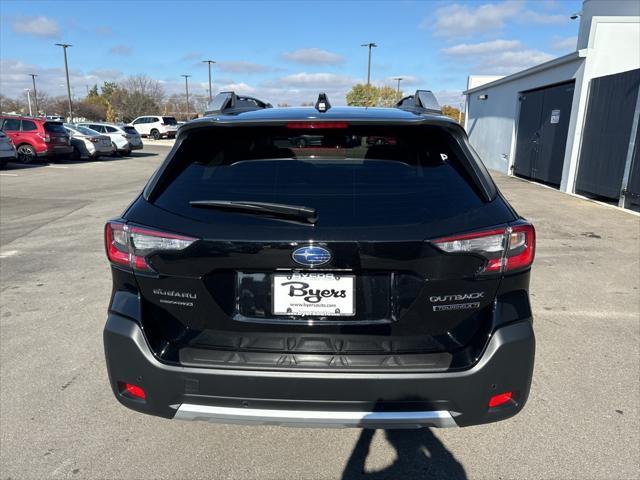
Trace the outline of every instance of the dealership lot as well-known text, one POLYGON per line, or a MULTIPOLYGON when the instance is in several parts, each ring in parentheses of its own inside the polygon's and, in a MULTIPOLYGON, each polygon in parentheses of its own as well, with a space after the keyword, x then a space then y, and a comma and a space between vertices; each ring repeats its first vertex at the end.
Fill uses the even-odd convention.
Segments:
POLYGON ((164 145, 152 145, 128 158, 86 162, 68 162, 22 168, 14 164, 0 172, 0 413, 0 478, 228 478, 232 479, 429 478, 638 478, 640 440, 640 330, 640 217, 512 178, 495 176, 502 190, 514 207, 537 226, 539 239, 531 290, 538 344, 533 388, 527 408, 515 418, 498 424, 461 429, 409 431, 312 430, 182 423, 137 414, 118 405, 109 388, 104 362, 101 337, 112 280, 103 250, 102 229, 105 219, 120 214, 169 150, 164 145))

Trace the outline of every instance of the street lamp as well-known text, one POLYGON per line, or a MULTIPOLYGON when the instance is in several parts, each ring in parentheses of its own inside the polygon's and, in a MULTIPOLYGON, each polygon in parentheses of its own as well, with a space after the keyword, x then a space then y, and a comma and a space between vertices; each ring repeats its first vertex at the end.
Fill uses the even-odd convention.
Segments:
POLYGON ((400 93, 400 82, 405 78, 401 77, 396 77, 392 79, 397 81, 397 93, 400 93))
POLYGON ((212 84, 211 69, 211 65, 216 63, 215 61, 211 60, 204 60, 203 63, 207 63, 208 65, 208 71, 209 91, 209 102, 213 101, 212 100, 212 84))
POLYGON ((30 94, 30 89, 27 88, 23 90, 26 92, 28 103, 29 112, 29 116, 32 116, 32 108, 30 94))
POLYGON ((367 85, 370 85, 371 64, 371 49, 378 46, 374 43, 368 43, 364 44, 361 44, 361 46, 366 47, 368 47, 368 68, 367 85))
POLYGON ((37 116, 39 112, 39 110, 37 94, 35 78, 39 75, 35 74, 27 74, 32 77, 33 87, 34 96, 35 110, 37 116))
POLYGON ((55 45, 63 48, 64 52, 65 71, 66 75, 66 82, 68 95, 69 115, 69 120, 72 124, 73 120, 72 101, 70 84, 67 57, 67 48, 73 45, 68 44, 57 43, 55 45))
POLYGON ((188 82, 188 78, 192 76, 193 75, 189 75, 183 74, 181 76, 185 78, 186 101, 186 120, 189 120, 189 97, 188 82))

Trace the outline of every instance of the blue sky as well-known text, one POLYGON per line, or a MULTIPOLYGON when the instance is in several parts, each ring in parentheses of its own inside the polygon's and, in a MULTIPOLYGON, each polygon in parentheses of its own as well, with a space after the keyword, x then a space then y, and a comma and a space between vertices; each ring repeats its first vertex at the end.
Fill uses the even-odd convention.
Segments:
POLYGON ((207 93, 207 68, 200 60, 209 58, 219 62, 213 67, 214 91, 230 89, 259 96, 273 103, 313 101, 319 91, 326 91, 334 104, 345 104, 344 96, 352 84, 366 81, 367 51, 360 44, 375 41, 379 46, 373 50, 372 83, 394 85, 393 77, 405 77, 400 88, 409 93, 418 87, 435 90, 442 103, 457 104, 469 74, 505 75, 574 51, 579 22, 568 17, 582 8, 580 0, 478 1, 363 1, 285 2, 141 1, 38 2, 3 0, 0 7, 0 93, 14 98, 30 86, 29 73, 38 73, 39 89, 52 96, 65 94, 62 50, 53 43, 70 42, 69 59, 74 95, 80 99, 86 93, 86 85, 121 80, 128 75, 143 74, 161 81, 167 94, 184 92, 183 74, 190 74, 190 90, 198 95, 207 93))

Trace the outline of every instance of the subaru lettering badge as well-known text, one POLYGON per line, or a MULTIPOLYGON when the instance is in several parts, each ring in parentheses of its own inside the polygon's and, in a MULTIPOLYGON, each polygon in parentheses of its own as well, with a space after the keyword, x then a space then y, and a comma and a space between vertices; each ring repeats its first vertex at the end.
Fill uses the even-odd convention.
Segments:
POLYGON ((328 249, 316 246, 306 246, 293 250, 292 257, 295 262, 302 265, 311 267, 325 264, 331 260, 331 254, 328 249))

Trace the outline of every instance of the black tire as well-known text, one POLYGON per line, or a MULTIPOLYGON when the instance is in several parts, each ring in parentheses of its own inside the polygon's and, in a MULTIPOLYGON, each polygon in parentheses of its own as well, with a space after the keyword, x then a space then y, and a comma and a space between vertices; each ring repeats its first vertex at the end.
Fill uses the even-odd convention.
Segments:
POLYGON ((73 148, 73 152, 71 154, 71 159, 77 161, 81 159, 81 154, 77 147, 74 146, 73 148))
POLYGON ((161 137, 161 135, 159 131, 155 129, 151 131, 151 137, 155 140, 159 140, 161 137))
POLYGON ((112 146, 114 149, 113 153, 110 155, 114 157, 118 156, 121 156, 122 154, 118 149, 115 143, 113 142, 112 141, 112 146))
POLYGON ((36 151, 35 151, 34 147, 28 144, 24 144, 17 147, 18 157, 19 161, 24 164, 30 164, 34 162, 37 157, 36 151))
POLYGON ((0 169, 4 169, 8 162, 8 160, 6 159, 0 159, 0 169))
POLYGON ((123 156, 130 156, 132 151, 130 150, 132 149, 130 149, 126 150, 124 153, 123 151, 123 156))

